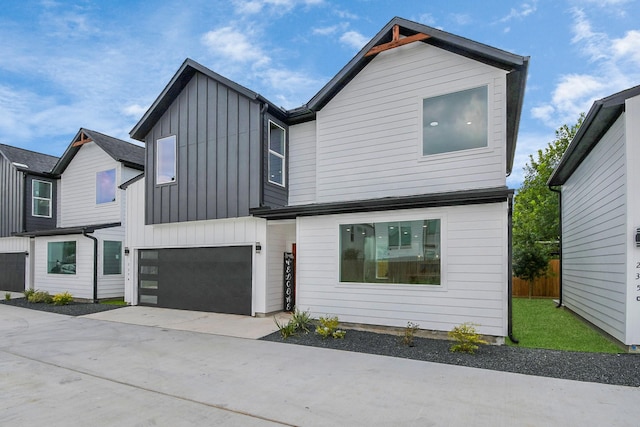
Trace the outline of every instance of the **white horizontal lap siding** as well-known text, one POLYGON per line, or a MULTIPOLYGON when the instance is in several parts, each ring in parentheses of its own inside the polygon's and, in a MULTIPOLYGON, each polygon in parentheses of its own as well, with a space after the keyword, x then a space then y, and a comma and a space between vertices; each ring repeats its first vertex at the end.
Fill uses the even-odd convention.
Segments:
POLYGON ((569 308, 618 339, 624 342, 626 285, 626 192, 624 128, 624 121, 621 117, 610 129, 568 180, 562 188, 562 207, 563 229, 562 247, 563 259, 563 302, 569 308))
POLYGON ((122 242, 122 252, 124 252, 125 238, 125 231, 124 227, 116 227, 106 229, 98 230, 93 234, 98 240, 98 299, 113 298, 124 297, 124 272, 124 254, 120 253, 122 270, 122 274, 114 274, 104 275, 104 241, 118 241, 122 242))
POLYGON ((312 203, 316 201, 316 121, 303 123, 289 127, 289 176, 288 180, 289 188, 289 205, 298 205, 308 203, 312 203))
POLYGON ((486 205, 474 205, 442 208, 376 212, 315 217, 302 217, 298 219, 297 252, 298 308, 310 310, 314 316, 337 315, 342 321, 367 324, 404 327, 408 321, 417 323, 424 329, 447 331, 464 322, 472 322, 479 325, 481 333, 499 336, 506 335, 505 317, 507 276, 506 254, 507 250, 506 232, 507 216, 506 202, 486 205), (442 286, 419 285, 343 284, 339 283, 339 225, 343 224, 418 220, 442 218, 442 286))
POLYGON ((284 286, 283 281, 284 253, 292 251, 290 243, 295 242, 295 224, 269 224, 267 227, 267 239, 263 249, 266 253, 266 308, 266 313, 283 310, 283 294, 284 286))
POLYGON ((640 181, 640 170, 637 166, 640 161, 640 148, 638 142, 640 138, 640 95, 626 100, 624 117, 625 121, 625 140, 631 143, 626 143, 627 175, 627 222, 626 226, 627 246, 627 292, 626 299, 627 303, 626 322, 626 339, 624 343, 628 345, 640 345, 640 285, 639 275, 640 271, 640 247, 637 246, 634 238, 640 225, 640 201, 638 185, 640 181))
POLYGON ((96 204, 96 173, 111 169, 116 169, 116 184, 122 182, 120 163, 116 161, 93 142, 83 144, 62 175, 59 194, 60 206, 59 222, 61 227, 66 227, 117 222, 121 221, 121 210, 120 206, 122 193, 116 189, 116 201, 102 204, 96 204))
POLYGON ((505 97, 506 77, 503 71, 422 43, 415 43, 380 54, 369 64, 317 114, 316 127, 317 132, 316 193, 318 202, 326 202, 454 191, 467 189, 505 186, 505 97), (484 85, 488 86, 489 94, 489 147, 426 157, 422 157, 421 125, 422 99, 484 85))
POLYGON ((23 237, 5 237, 0 239, 0 253, 9 253, 28 252, 29 248, 29 238, 23 237))
POLYGON ((35 239, 34 276, 34 289, 46 291, 52 295, 66 291, 71 293, 74 298, 93 299, 93 241, 81 235, 68 235, 62 236, 40 237, 35 239), (48 254, 48 242, 64 242, 66 241, 76 241, 76 274, 51 274, 47 272, 48 254))

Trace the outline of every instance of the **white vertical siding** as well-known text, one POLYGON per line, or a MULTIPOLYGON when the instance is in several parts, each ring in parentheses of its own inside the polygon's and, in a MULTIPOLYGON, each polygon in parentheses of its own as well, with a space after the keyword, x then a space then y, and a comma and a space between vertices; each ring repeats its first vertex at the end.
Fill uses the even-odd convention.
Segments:
POLYGON ((316 202, 316 121, 314 121, 291 126, 289 128, 289 177, 288 181, 289 191, 289 205, 296 205, 312 203, 316 202))
POLYGON ((626 261, 626 193, 624 125, 624 116, 621 116, 562 187, 562 216, 563 230, 562 247, 563 301, 566 306, 619 340, 624 341, 625 325, 626 261))
POLYGON ((29 238, 23 237, 4 237, 0 239, 0 253, 5 253, 28 252, 29 250, 29 238))
MULTIPOLYGON (((193 221, 177 223, 145 225, 144 204, 144 180, 139 180, 128 187, 126 191, 127 203, 125 246, 129 248, 131 252, 129 256, 125 256, 125 264, 127 268, 125 282, 125 294, 128 302, 135 304, 137 291, 136 251, 140 249, 155 248, 217 247, 234 245, 241 246, 255 246, 256 242, 264 244, 267 240, 267 223, 264 219, 248 217, 215 220, 193 221)), ((267 313, 266 294, 266 260, 265 251, 259 254, 255 253, 252 261, 253 275, 253 292, 252 313, 267 313)))
POLYGON ((424 329, 447 331, 464 322, 477 323, 480 333, 497 336, 506 336, 507 266, 507 202, 491 204, 340 215, 298 218, 297 233, 297 306, 303 310, 309 309, 314 316, 335 315, 346 322, 403 327, 410 321, 417 323, 424 329), (339 283, 339 225, 348 223, 421 220, 441 218, 441 232, 442 286, 339 283))
POLYGON ((287 223, 269 222, 267 226, 267 236, 266 245, 262 247, 266 252, 266 302, 267 312, 281 311, 283 308, 283 274, 284 252, 291 252, 291 243, 295 242, 295 222, 287 223))
POLYGON ((116 202, 96 204, 96 173, 105 170, 116 169, 116 183, 122 182, 121 164, 117 162, 93 142, 83 144, 62 175, 59 189, 60 211, 59 222, 61 227, 117 222, 121 221, 121 212, 120 205, 122 193, 116 190, 116 202))
MULTIPOLYGON (((104 275, 104 241, 118 241, 122 242, 122 249, 124 252, 124 247, 125 231, 124 227, 116 227, 112 228, 98 230, 94 233, 94 237, 98 238, 98 299, 115 298, 124 297, 124 262, 122 265, 122 273, 118 275, 104 275)), ((121 254, 121 261, 124 255, 121 254)))
POLYGON ((325 202, 432 193, 504 186, 506 181, 505 124, 506 111, 505 102, 506 75, 504 71, 422 43, 413 43, 378 55, 317 114, 316 202, 325 202), (423 157, 421 136, 422 128, 422 99, 480 86, 488 86, 489 116, 488 147, 423 157))

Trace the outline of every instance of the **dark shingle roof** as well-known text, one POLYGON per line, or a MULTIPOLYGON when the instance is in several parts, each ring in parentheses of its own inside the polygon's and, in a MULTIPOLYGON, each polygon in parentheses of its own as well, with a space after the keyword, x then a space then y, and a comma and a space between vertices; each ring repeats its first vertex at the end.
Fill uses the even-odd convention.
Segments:
POLYGON ((58 174, 63 173, 81 146, 74 146, 74 142, 78 140, 83 135, 90 139, 115 160, 124 164, 129 167, 140 170, 144 170, 145 148, 92 130, 81 128, 78 132, 65 152, 53 169, 53 173, 58 174))
POLYGON ((13 163, 16 168, 20 170, 36 173, 49 173, 53 168, 59 159, 57 157, 7 145, 3 144, 0 144, 0 154, 5 156, 9 161, 13 163))

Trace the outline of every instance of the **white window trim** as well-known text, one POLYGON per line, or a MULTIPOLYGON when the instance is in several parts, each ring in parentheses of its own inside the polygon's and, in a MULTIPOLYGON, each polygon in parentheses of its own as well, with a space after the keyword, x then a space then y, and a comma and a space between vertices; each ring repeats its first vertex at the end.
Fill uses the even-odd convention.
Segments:
MULTIPOLYGON (((494 119, 493 115, 494 97, 494 86, 492 82, 486 81, 480 81, 474 84, 448 87, 447 90, 437 91, 420 94, 417 99, 417 126, 418 130, 417 157, 419 162, 426 162, 436 160, 443 160, 471 156, 476 156, 481 153, 487 153, 492 152, 495 148, 495 142, 492 136, 494 133, 494 119), (454 93, 487 86, 487 146, 434 154, 423 155, 423 101, 426 99, 454 93)), ((506 140, 506 128, 503 130, 505 142, 506 140)))
POLYGON ((281 187, 286 187, 286 130, 281 126, 274 122, 269 119, 268 144, 268 157, 267 161, 268 165, 268 182, 272 184, 277 185, 281 187), (271 150, 271 131, 271 123, 283 131, 283 154, 281 154, 271 150), (272 154, 277 157, 281 158, 283 162, 282 179, 282 183, 276 182, 271 180, 271 166, 270 157, 272 154))
POLYGON ((177 168, 178 164, 177 151, 177 135, 173 134, 165 137, 159 138, 156 140, 155 149, 155 185, 162 185, 173 184, 177 182, 177 168), (168 139, 173 139, 174 163, 174 175, 172 180, 159 180, 159 156, 160 152, 159 147, 159 142, 168 139))
POLYGON ((39 180, 33 179, 31 187, 32 187, 32 217, 52 218, 52 214, 53 206, 52 207, 53 199, 53 183, 46 181, 39 180), (49 185, 50 193, 49 191, 50 197, 48 198, 40 197, 36 197, 34 193, 34 184, 35 182, 47 184, 49 185), (34 203, 35 200, 49 200, 49 211, 48 215, 39 215, 35 214, 34 203))

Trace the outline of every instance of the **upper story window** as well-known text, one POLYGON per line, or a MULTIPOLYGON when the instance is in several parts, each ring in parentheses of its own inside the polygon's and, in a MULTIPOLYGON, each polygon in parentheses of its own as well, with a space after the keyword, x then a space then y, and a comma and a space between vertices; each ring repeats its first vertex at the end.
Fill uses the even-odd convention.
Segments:
POLYGON ((108 170, 102 171, 96 173, 96 204, 101 204, 113 202, 116 200, 116 169, 112 169, 108 170))
POLYGON ((51 218, 52 214, 52 183, 47 181, 33 180, 32 183, 32 215, 38 217, 46 217, 51 218))
POLYGON ((488 90, 487 86, 480 87, 429 98, 423 99, 423 156, 484 147, 488 147, 488 90))
POLYGON ((167 137, 158 139, 156 143, 156 184, 163 184, 172 183, 176 181, 177 158, 176 135, 172 135, 167 137))
POLYGON ((285 186, 285 167, 286 161, 285 134, 285 130, 273 122, 269 121, 269 153, 268 176, 269 182, 282 186, 285 186))

